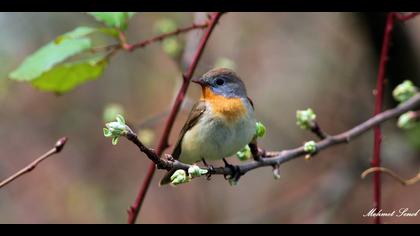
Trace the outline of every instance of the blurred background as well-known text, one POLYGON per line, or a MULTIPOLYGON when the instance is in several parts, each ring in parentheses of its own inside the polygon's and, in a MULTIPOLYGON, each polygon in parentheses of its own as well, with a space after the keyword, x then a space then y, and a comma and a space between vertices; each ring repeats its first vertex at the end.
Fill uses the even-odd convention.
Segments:
MULTIPOLYGON (((61 96, 34 89, 30 84, 12 81, 7 77, 26 57, 56 37, 81 25, 96 27, 101 24, 85 13, 0 13, 0 151, 0 179, 4 179, 50 149, 59 137, 66 136, 70 139, 62 153, 49 159, 32 172, 0 190, 0 223, 125 223, 127 218, 126 210, 134 200, 145 175, 150 162, 132 143, 122 139, 117 146, 111 145, 111 140, 103 136, 104 112, 110 106, 123 108, 126 119, 140 130, 140 135, 153 147, 162 131, 164 120, 180 84, 183 65, 181 56, 168 55, 161 43, 156 43, 132 53, 122 52, 115 56, 102 77, 61 96)), ((315 137, 311 133, 299 129, 295 123, 296 110, 310 107, 315 110, 319 124, 328 133, 335 134, 346 130, 369 118, 373 113, 378 62, 386 14, 342 13, 226 13, 221 19, 211 37, 195 75, 201 75, 218 64, 230 64, 243 79, 254 102, 258 119, 267 126, 267 135, 258 142, 268 150, 280 150, 296 147, 315 137)), ((164 172, 158 171, 150 188, 139 217, 138 223, 371 223, 374 219, 361 217, 373 207, 372 178, 360 179, 361 172, 369 167, 373 151, 373 133, 369 132, 348 145, 337 146, 321 153, 311 160, 297 159, 281 166, 281 179, 274 181, 271 168, 261 168, 244 175, 237 186, 231 186, 220 176, 213 176, 211 182, 201 178, 177 187, 158 187, 158 182, 164 172)), ((397 22, 391 49, 386 89, 386 109, 395 106, 391 96, 392 89, 403 80, 411 78, 419 87, 420 21, 420 17, 405 23, 397 22)), ((408 178, 414 176, 420 168, 420 128, 405 132, 396 127, 396 119, 382 125, 384 134, 382 150, 383 165, 408 178)), ((127 32, 129 43, 156 36, 154 25, 162 19, 171 19, 179 27, 189 26, 204 14, 184 13, 138 13, 131 19, 127 32)), ((383 211, 403 208, 420 209, 420 185, 403 187, 385 175, 383 181, 383 211)), ((200 89, 193 84, 188 91, 188 97, 171 133, 170 144, 174 144, 193 102, 200 96, 200 89)), ((195 48, 193 41, 200 38, 202 31, 198 30, 177 37, 179 48, 186 43, 186 54, 195 48)), ((384 218, 384 223, 420 223, 420 217, 384 218)), ((230 162, 239 163, 234 156, 230 162)))

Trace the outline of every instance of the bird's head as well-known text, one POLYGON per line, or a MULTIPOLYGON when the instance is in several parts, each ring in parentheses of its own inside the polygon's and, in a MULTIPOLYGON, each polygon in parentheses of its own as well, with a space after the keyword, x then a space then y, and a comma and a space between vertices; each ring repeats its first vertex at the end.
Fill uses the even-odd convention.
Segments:
POLYGON ((217 68, 209 71, 202 76, 198 78, 193 79, 192 82, 199 84, 203 88, 203 92, 208 91, 213 93, 217 95, 221 95, 228 98, 240 98, 247 97, 246 89, 244 84, 240 78, 236 74, 233 70, 224 68, 217 68))

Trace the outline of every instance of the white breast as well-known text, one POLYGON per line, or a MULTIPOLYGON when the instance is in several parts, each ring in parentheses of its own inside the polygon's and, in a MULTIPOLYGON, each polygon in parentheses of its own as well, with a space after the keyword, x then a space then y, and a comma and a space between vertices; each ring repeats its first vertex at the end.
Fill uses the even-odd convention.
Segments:
POLYGON ((207 107, 205 112, 200 119, 195 126, 185 133, 182 143, 180 161, 191 164, 203 160, 217 160, 231 156, 241 149, 246 145, 250 143, 255 134, 256 130, 255 124, 256 122, 253 110, 250 104, 246 100, 248 111, 247 115, 233 123, 229 124, 222 118, 210 118, 210 107, 207 107))

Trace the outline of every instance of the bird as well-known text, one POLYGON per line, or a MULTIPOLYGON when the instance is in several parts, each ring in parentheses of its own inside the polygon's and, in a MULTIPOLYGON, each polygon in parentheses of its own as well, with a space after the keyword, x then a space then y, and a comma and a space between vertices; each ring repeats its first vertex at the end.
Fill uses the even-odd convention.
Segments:
MULTIPOLYGON (((209 71, 200 77, 192 79, 191 81, 201 86, 202 92, 201 99, 194 104, 182 129, 172 153, 173 158, 187 164, 193 164, 202 161, 207 166, 207 160, 212 161, 224 159, 226 165, 227 163, 224 158, 231 156, 251 142, 254 139, 256 131, 256 121, 253 102, 248 96, 245 85, 238 75, 233 70, 226 68, 216 68, 209 71)), ((161 186, 171 182, 171 177, 176 170, 169 170, 161 180, 159 185, 161 186)))

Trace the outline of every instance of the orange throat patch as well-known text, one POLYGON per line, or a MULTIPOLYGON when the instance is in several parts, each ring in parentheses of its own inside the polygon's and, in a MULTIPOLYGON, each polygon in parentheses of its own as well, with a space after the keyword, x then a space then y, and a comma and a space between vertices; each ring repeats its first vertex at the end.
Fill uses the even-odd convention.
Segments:
POLYGON ((206 87, 202 89, 202 95, 201 99, 206 101, 210 103, 212 110, 216 116, 222 117, 229 122, 235 122, 242 118, 247 112, 247 110, 241 98, 228 98, 221 95, 216 94, 212 92, 210 88, 206 87))

